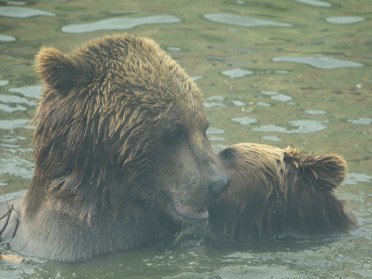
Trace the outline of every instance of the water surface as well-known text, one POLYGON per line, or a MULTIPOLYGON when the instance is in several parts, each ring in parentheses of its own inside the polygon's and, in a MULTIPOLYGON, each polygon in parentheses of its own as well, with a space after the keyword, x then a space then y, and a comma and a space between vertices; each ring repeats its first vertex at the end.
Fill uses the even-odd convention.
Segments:
POLYGON ((295 0, 291 1, 262 0, 149 1, 108 0, 104 1, 82 0, 78 1, 32 1, 3 2, 0 8, 0 192, 7 198, 23 195, 30 182, 34 167, 32 137, 34 127, 30 125, 41 90, 40 82, 34 70, 34 56, 42 45, 50 45, 65 51, 87 40, 103 35, 124 31, 154 38, 160 46, 182 65, 204 92, 204 103, 210 123, 207 133, 216 152, 238 142, 257 142, 281 147, 296 146, 310 152, 328 153, 335 152, 343 155, 349 164, 349 174, 337 194, 349 201, 359 220, 359 228, 347 235, 270 242, 240 243, 232 247, 209 247, 198 245, 176 249, 158 246, 110 255, 82 264, 71 265, 27 258, 27 262, 20 264, 0 263, 0 278, 208 278, 212 279, 279 278, 371 278, 372 224, 372 77, 372 37, 372 6, 370 0, 344 1, 295 0))

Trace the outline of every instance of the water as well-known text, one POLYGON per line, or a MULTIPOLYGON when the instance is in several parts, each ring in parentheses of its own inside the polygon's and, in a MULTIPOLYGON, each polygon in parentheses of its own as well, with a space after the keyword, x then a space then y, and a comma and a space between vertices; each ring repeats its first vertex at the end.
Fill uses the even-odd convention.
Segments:
POLYGON ((178 249, 154 247, 133 251, 117 253, 82 264, 71 265, 30 259, 21 264, 0 263, 0 278, 224 278, 372 278, 372 112, 372 79, 371 75, 372 55, 372 4, 370 0, 349 1, 335 0, 329 1, 307 0, 280 1, 270 0, 255 1, 251 0, 159 1, 92 1, 42 1, 1 3, 0 11, 0 193, 10 197, 23 194, 31 179, 33 168, 31 137, 33 130, 31 121, 40 91, 40 84, 34 69, 33 58, 40 46, 51 45, 65 51, 89 39, 115 32, 121 29, 153 38, 183 66, 199 85, 205 94, 205 106, 210 121, 209 138, 217 151, 231 144, 244 141, 265 143, 285 147, 291 144, 313 152, 334 152, 342 154, 349 161, 349 175, 338 191, 338 195, 349 200, 358 217, 360 227, 346 236, 315 237, 298 241, 263 242, 218 249, 201 246, 178 249))

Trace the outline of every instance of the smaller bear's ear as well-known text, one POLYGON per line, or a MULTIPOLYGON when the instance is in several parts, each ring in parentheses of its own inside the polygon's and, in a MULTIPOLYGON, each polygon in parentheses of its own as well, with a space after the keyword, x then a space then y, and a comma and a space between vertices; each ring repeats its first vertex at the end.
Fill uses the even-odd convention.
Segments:
POLYGON ((55 89, 59 92, 64 94, 68 94, 75 84, 81 77, 82 74, 81 69, 76 61, 69 55, 65 54, 54 48, 47 47, 43 47, 39 52, 36 57, 36 67, 42 79, 46 84, 55 89))
POLYGON ((337 154, 306 154, 302 160, 300 168, 302 168, 304 172, 309 174, 313 176, 317 182, 318 187, 325 189, 331 190, 335 188, 340 185, 345 178, 347 169, 347 164, 343 157, 337 154))

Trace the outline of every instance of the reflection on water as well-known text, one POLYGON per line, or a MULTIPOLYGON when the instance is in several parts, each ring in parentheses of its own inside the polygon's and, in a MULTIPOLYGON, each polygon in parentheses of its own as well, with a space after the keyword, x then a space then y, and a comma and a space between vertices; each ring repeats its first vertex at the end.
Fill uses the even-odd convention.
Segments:
POLYGON ((25 18, 37 16, 55 16, 55 14, 50 12, 45 11, 36 9, 23 7, 5 6, 0 6, 0 16, 10 17, 21 18, 25 18))
POLYGON ((233 68, 235 69, 227 70, 223 71, 222 74, 231 78, 238 78, 253 74, 253 72, 251 71, 238 68, 233 68))
POLYGON ((308 114, 317 115, 323 115, 327 114, 327 111, 323 110, 316 110, 313 109, 309 110, 305 110, 304 112, 308 114))
POLYGON ((257 123, 259 121, 255 118, 247 117, 238 117, 230 119, 234 122, 236 122, 242 125, 249 125, 257 123))
POLYGON ((354 185, 360 183, 368 183, 372 182, 372 176, 360 173, 349 172, 347 175, 346 180, 345 178, 344 184, 349 185, 354 185))
POLYGON ((124 30, 133 28, 140 25, 152 24, 161 23, 177 23, 181 21, 180 19, 174 16, 166 15, 158 15, 156 16, 152 16, 133 18, 113 18, 101 20, 95 22, 87 23, 75 24, 67 25, 62 27, 62 31, 66 33, 81 33, 92 32, 100 30, 124 30))
POLYGON ((211 21, 221 23, 236 25, 244 27, 256 27, 261 26, 282 27, 290 27, 293 25, 292 24, 273 21, 254 18, 253 17, 234 15, 235 14, 217 13, 212 13, 210 14, 204 14, 203 17, 211 21))
POLYGON ((331 7, 331 4, 325 1, 315 0, 294 0, 297 2, 306 4, 317 7, 331 7))
POLYGON ((270 136, 263 136, 262 139, 269 141, 277 142, 282 141, 282 139, 278 137, 273 135, 268 135, 270 136))
POLYGON ((27 97, 35 98, 36 99, 40 97, 42 88, 40 85, 35 85, 31 86, 26 86, 17 88, 13 88, 9 89, 9 92, 15 93, 19 93, 27 97))
POLYGON ((0 86, 4 86, 9 84, 9 81, 7 80, 0 80, 0 86))
POLYGON ((327 17, 326 20, 331 23, 336 24, 350 24, 359 22, 364 20, 364 18, 359 16, 339 16, 335 17, 327 17))
POLYGON ((291 134, 306 133, 314 133, 320 131, 321 131, 327 128, 324 124, 324 122, 312 120, 292 120, 294 121, 289 121, 289 126, 296 127, 298 127, 296 129, 283 127, 275 125, 264 125, 253 129, 254 131, 265 132, 275 132, 291 134))
POLYGON ((310 65, 317 68, 326 69, 333 69, 347 67, 361 67, 364 65, 361 63, 351 61, 347 61, 333 58, 325 57, 300 57, 288 56, 284 56, 282 57, 276 57, 271 60, 274 62, 289 62, 302 63, 310 65))
POLYGON ((271 95, 271 99, 278 101, 285 102, 291 101, 292 99, 292 97, 288 95, 280 93, 281 94, 276 94, 272 96, 271 95))
POLYGON ((0 120, 0 130, 9 130, 23 128, 27 128, 30 121, 29 119, 16 119, 12 120, 0 120))
POLYGON ((16 265, 0 261, 0 278, 207 278, 211 279, 254 278, 370 278, 372 273, 370 258, 372 247, 372 190, 372 150, 371 146, 372 124, 372 78, 371 22, 372 6, 369 0, 350 1, 334 0, 330 1, 310 0, 277 1, 273 0, 208 0, 189 3, 176 1, 81 0, 77 1, 4 1, 0 6, 0 191, 7 198, 23 195, 33 173, 32 142, 33 128, 30 124, 41 89, 37 75, 34 71, 34 56, 41 45, 50 45, 66 51, 88 39, 124 30, 153 38, 183 66, 204 92, 204 103, 210 124, 207 134, 215 151, 219 151, 234 143, 243 142, 257 142, 285 147, 291 145, 313 152, 334 152, 342 154, 348 161, 350 172, 337 193, 348 199, 358 218, 360 227, 348 235, 331 236, 272 242, 240 243, 235 246, 218 249, 202 245, 179 249, 156 247, 114 254, 83 264, 70 265, 30 259, 24 263, 16 265))
POLYGON ((1 34, 0 35, 0 42, 11 42, 16 40, 16 38, 12 36, 1 34))
POLYGON ((354 119, 348 119, 347 122, 349 122, 353 124, 366 125, 372 125, 372 118, 368 118, 362 117, 364 118, 354 119))

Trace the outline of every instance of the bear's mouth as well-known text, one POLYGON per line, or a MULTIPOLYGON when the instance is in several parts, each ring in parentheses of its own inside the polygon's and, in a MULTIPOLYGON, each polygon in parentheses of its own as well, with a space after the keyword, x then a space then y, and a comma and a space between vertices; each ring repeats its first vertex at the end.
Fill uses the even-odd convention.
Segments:
POLYGON ((188 206, 183 205, 177 198, 173 197, 172 196, 173 205, 177 213, 184 217, 191 219, 198 220, 204 220, 208 219, 209 215, 209 213, 206 207, 199 209, 198 209, 188 206))

